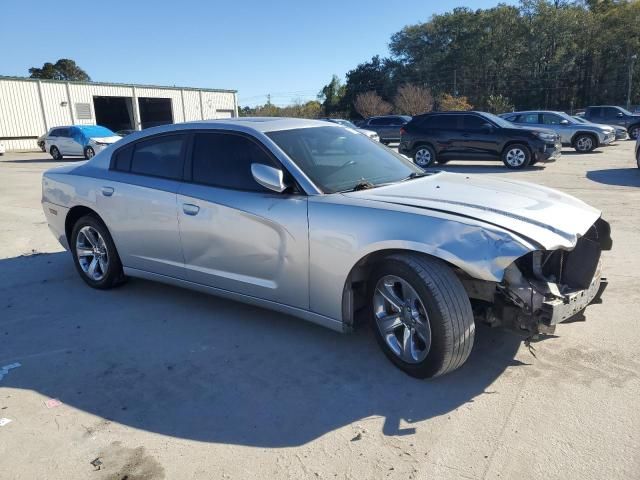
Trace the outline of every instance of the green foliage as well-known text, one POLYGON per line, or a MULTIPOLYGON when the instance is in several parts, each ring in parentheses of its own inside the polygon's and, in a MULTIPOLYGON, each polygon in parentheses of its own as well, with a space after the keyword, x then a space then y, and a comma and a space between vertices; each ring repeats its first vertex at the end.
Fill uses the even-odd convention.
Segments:
MULTIPOLYGON (((374 90, 386 101, 392 101, 399 86, 407 82, 428 86, 436 97, 448 92, 456 96, 465 96, 480 109, 496 109, 500 107, 565 109, 599 103, 623 104, 627 95, 629 56, 640 51, 640 1, 616 0, 521 0, 519 6, 500 5, 487 9, 456 8, 445 14, 435 15, 427 22, 405 27, 390 38, 391 58, 375 57, 348 72, 343 107, 353 109, 353 101, 359 93, 374 90), (499 105, 498 100, 508 98, 507 104, 499 105)), ((640 80, 632 91, 632 103, 640 102, 640 80)), ((640 62, 635 63, 635 78, 640 78, 640 62)))
POLYGON ((318 118, 322 116, 323 109, 321 103, 317 101, 310 101, 305 103, 299 102, 295 102, 291 105, 280 107, 270 103, 259 106, 253 108, 249 107, 238 107, 239 116, 277 117, 310 118, 318 118))
POLYGON ((336 74, 334 74, 330 82, 322 88, 321 92, 318 95, 318 100, 321 102, 324 115, 329 117, 341 111, 343 98, 345 94, 346 89, 336 74))
POLYGON ((29 69, 30 78, 77 81, 91 81, 89 75, 82 69, 76 65, 75 61, 68 59, 60 59, 54 64, 47 62, 40 68, 33 67, 29 69))
POLYGON ((499 94, 495 95, 491 95, 487 98, 486 105, 486 110, 491 113, 499 114, 515 110, 514 108, 509 99, 509 98, 499 94))

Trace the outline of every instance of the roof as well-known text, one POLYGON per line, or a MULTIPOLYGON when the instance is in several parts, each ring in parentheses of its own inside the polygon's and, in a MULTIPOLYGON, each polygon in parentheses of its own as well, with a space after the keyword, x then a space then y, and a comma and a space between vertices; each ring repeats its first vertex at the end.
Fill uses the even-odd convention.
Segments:
POLYGON ((40 82, 65 84, 67 83, 76 85, 97 86, 125 87, 132 88, 132 87, 177 90, 198 91, 227 93, 237 93, 237 90, 225 89, 200 88, 194 87, 165 86, 142 84, 115 83, 107 82, 96 82, 92 81, 88 82, 44 79, 38 79, 26 77, 4 76, 0 76, 0 81, 5 80, 11 81, 40 82))
POLYGON ((187 122, 183 124, 192 127, 199 125, 209 128, 214 128, 219 125, 242 127, 264 133, 274 131, 314 127, 339 127, 339 125, 322 120, 315 120, 298 118, 276 117, 241 117, 237 118, 221 119, 199 121, 187 122))

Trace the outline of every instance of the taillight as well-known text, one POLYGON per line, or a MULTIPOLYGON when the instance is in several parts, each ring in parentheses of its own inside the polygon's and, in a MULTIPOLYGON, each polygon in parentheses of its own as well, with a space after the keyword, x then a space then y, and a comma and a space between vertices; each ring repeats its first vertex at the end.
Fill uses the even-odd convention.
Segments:
POLYGON ((400 128, 400 133, 401 135, 405 135, 407 133, 405 128, 403 127, 400 128))

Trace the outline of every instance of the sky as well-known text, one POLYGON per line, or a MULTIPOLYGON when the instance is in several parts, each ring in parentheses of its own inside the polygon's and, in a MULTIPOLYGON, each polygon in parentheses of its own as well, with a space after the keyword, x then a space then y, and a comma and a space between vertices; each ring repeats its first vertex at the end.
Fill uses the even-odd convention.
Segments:
MULTIPOLYGON (((272 103, 279 105, 315 99, 318 92, 336 74, 344 80, 346 72, 375 55, 387 55, 390 36, 406 25, 426 21, 435 13, 442 13, 461 5, 474 9, 495 6, 499 0, 433 1, 418 0, 316 1, 263 0, 207 1, 186 0, 172 1, 112 0, 108 2, 65 0, 54 5, 50 0, 6 0, 3 5, 0 32, 0 75, 28 76, 28 68, 61 58, 71 58, 96 81, 232 89, 237 90, 239 104, 252 106, 265 103, 270 93, 272 103)), ((500 3, 518 3, 504 0, 500 3)))

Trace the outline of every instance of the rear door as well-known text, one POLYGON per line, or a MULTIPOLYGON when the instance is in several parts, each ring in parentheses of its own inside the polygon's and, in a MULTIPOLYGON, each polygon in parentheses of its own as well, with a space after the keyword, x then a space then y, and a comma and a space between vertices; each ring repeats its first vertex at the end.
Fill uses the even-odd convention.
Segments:
POLYGON ((178 215, 187 276, 190 281, 233 292, 305 309, 309 307, 308 280, 308 236, 307 199, 305 195, 271 192, 255 182, 251 173, 251 163, 259 163, 282 169, 278 162, 259 141, 247 135, 228 131, 203 131, 194 134, 192 150, 187 166, 187 179, 178 192, 178 215))
POLYGON ((449 158, 466 158, 465 154, 467 147, 465 144, 466 139, 463 135, 461 116, 453 114, 435 115, 429 122, 429 129, 433 132, 435 139, 437 155, 449 158))
POLYGON ((177 190, 182 180, 188 133, 159 135, 127 145, 113 153, 109 180, 98 180, 98 204, 100 213, 110 230, 124 266, 142 271, 181 279, 185 277, 184 264, 177 219, 177 190))
POLYGON ((377 117, 379 118, 374 118, 369 121, 369 125, 377 132, 380 137, 381 141, 387 142, 391 140, 393 136, 393 128, 391 125, 391 121, 390 117, 377 117))
POLYGON ((62 155, 76 155, 75 151, 71 142, 70 133, 70 129, 66 126, 55 131, 55 143, 62 155))
POLYGON ((619 125, 626 126, 626 119, 623 113, 618 109, 614 107, 602 107, 602 112, 603 121, 602 123, 619 125))

